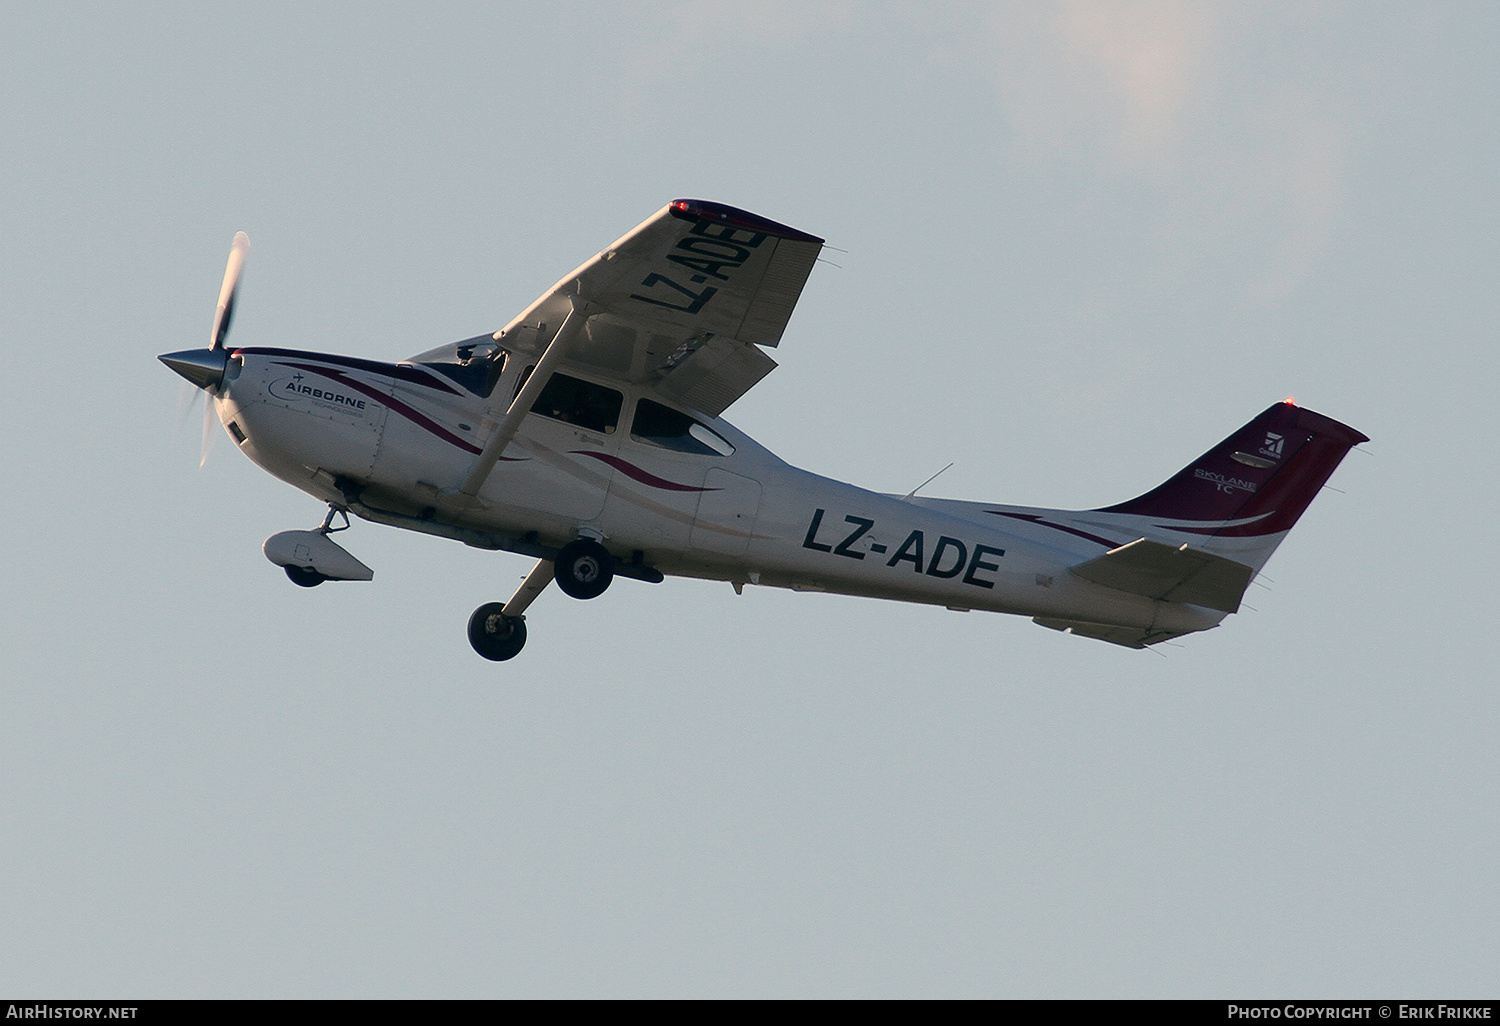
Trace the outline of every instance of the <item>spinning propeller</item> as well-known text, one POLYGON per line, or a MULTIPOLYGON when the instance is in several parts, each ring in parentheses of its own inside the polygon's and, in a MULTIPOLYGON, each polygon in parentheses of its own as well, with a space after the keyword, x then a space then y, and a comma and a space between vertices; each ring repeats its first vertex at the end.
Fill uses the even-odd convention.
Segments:
POLYGON ((190 350, 158 356, 162 362, 206 394, 201 466, 206 460, 213 433, 213 422, 216 418, 213 403, 221 391, 229 357, 224 344, 232 319, 240 279, 250 246, 248 237, 243 231, 235 235, 226 269, 216 310, 210 346, 204 350, 190 350))

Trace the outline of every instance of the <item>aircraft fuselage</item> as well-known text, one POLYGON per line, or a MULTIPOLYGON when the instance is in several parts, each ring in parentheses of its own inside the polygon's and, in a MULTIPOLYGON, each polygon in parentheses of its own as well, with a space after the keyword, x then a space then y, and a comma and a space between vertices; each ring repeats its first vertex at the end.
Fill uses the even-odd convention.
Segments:
POLYGON ((1176 633, 1212 628, 1226 614, 1190 604, 1157 600, 1082 580, 1067 569, 1139 536, 1128 524, 1108 522, 1082 527, 1047 510, 880 494, 792 467, 724 420, 687 409, 669 409, 644 390, 594 382, 571 369, 572 392, 544 393, 472 500, 459 491, 528 370, 516 361, 479 392, 429 364, 381 362, 295 350, 247 348, 234 351, 217 403, 220 418, 243 452, 264 469, 311 495, 370 520, 455 538, 475 545, 544 555, 583 535, 601 540, 624 570, 646 567, 669 575, 908 601, 942 606, 1089 621, 1176 633))

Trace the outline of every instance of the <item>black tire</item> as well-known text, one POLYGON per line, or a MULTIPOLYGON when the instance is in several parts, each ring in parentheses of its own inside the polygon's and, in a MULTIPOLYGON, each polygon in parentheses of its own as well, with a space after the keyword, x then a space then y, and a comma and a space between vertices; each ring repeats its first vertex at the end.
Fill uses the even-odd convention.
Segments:
POLYGON ((301 567, 289 564, 284 567, 287 576, 293 583, 306 588, 314 587, 329 579, 310 567, 301 567))
POLYGON ((602 545, 590 539, 578 539, 562 547, 554 563, 554 575, 560 589, 566 594, 577 599, 591 599, 601 594, 610 586, 614 573, 614 559, 602 545))
POLYGON ((474 611, 468 623, 468 635, 471 645, 480 656, 493 661, 503 661, 512 658, 519 653, 525 644, 526 632, 524 619, 503 615, 504 603, 484 604, 474 611))

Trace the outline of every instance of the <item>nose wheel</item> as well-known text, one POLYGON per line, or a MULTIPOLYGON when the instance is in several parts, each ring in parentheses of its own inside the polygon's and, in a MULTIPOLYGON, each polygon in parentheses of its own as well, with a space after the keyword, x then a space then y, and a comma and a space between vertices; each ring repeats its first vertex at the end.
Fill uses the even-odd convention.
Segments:
POLYGON ((331 504, 321 527, 311 531, 291 531, 281 532, 267 539, 262 548, 268 560, 283 569, 289 579, 299 587, 312 588, 330 580, 367 581, 373 579, 373 571, 331 539, 331 534, 349 529, 349 519, 346 511, 331 504), (343 517, 343 527, 333 527, 335 516, 343 517))
POLYGON ((326 577, 311 567, 305 567, 289 564, 284 567, 287 576, 293 583, 306 588, 314 587, 330 579, 326 577))

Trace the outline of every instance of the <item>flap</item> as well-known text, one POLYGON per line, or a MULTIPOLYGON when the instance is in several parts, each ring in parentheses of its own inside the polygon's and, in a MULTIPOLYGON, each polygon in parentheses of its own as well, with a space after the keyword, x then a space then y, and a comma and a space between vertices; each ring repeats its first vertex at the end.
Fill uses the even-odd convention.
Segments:
POLYGON ((1198 605, 1231 613, 1236 612, 1243 594, 1254 574, 1253 567, 1185 545, 1177 547, 1142 538, 1112 550, 1096 558, 1070 568, 1073 574, 1088 581, 1149 598, 1198 605))

